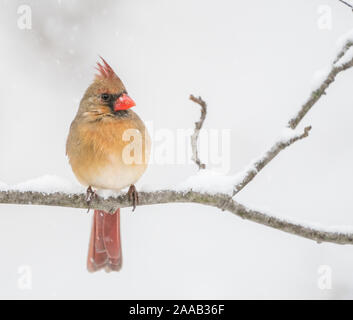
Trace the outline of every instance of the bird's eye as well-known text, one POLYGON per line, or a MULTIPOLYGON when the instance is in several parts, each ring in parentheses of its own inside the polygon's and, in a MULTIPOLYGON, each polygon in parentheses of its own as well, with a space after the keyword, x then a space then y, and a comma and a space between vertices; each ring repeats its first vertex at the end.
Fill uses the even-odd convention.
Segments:
POLYGON ((101 99, 104 101, 108 101, 110 97, 110 95, 106 93, 104 93, 101 95, 101 99))

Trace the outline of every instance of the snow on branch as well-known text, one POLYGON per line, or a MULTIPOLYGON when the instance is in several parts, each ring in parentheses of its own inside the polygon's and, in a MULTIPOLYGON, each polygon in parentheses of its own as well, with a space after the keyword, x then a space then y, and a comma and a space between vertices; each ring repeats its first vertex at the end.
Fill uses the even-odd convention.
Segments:
MULTIPOLYGON (((269 213, 247 207, 235 201, 233 197, 241 190, 273 159, 282 151, 294 143, 308 136, 311 127, 307 126, 302 130, 297 129, 298 125, 308 112, 322 96, 338 74, 353 66, 353 33, 344 42, 336 58, 330 66, 329 71, 299 110, 295 116, 289 120, 288 125, 281 137, 257 160, 250 163, 244 171, 232 176, 223 176, 207 170, 201 170, 194 176, 189 177, 187 181, 176 186, 165 189, 139 192, 139 205, 147 205, 173 203, 196 203, 211 206, 228 211, 242 218, 289 233, 319 242, 330 242, 338 244, 353 244, 353 228, 343 226, 334 228, 324 228, 320 226, 298 222, 273 216, 269 213)), ((76 208, 87 208, 86 195, 82 187, 75 186, 57 177, 46 176, 29 182, 10 187, 0 181, 0 203, 6 204, 58 206, 76 208)), ((104 210, 112 213, 118 207, 132 206, 126 194, 100 193, 90 203, 91 208, 104 210)), ((193 159, 199 169, 206 169, 204 165, 199 158, 197 143, 198 137, 207 113, 206 103, 200 97, 196 98, 191 95, 190 99, 201 106, 201 116, 199 121, 195 123, 195 131, 192 137, 191 142, 193 153, 193 159)))
MULTIPOLYGON (((190 190, 181 191, 169 190, 160 190, 149 192, 139 192, 139 205, 148 205, 172 203, 197 203, 203 205, 212 206, 220 209, 224 209, 224 203, 227 203, 226 210, 242 218, 273 228, 318 242, 329 242, 339 244, 353 244, 353 228, 348 228, 344 226, 332 228, 295 222, 289 219, 283 219, 258 210, 248 208, 223 194, 211 194, 198 192, 190 190)), ((58 206, 76 208, 87 208, 86 197, 84 193, 75 193, 55 192, 45 193, 37 191, 24 191, 9 190, 5 191, 0 191, 0 203, 9 204, 58 206)), ((102 210, 109 212, 114 212, 118 206, 122 208, 132 206, 126 194, 120 194, 115 196, 102 197, 98 197, 92 200, 90 206, 102 210)))

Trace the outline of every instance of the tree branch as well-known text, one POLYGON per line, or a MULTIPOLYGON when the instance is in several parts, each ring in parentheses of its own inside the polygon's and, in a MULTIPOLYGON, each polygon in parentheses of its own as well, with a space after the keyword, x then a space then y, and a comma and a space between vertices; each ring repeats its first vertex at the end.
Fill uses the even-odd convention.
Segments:
POLYGON ((258 173, 260 171, 274 158, 283 150, 291 145, 296 142, 308 136, 312 126, 309 126, 304 129, 303 133, 298 135, 291 138, 286 141, 281 141, 277 142, 267 151, 265 153, 259 160, 255 161, 250 170, 246 171, 245 175, 236 185, 234 189, 232 197, 233 197, 245 187, 249 182, 253 180, 258 173))
POLYGON ((353 66, 353 57, 347 62, 340 65, 336 65, 339 61, 346 53, 350 47, 352 47, 353 43, 349 41, 344 46, 340 52, 337 56, 332 65, 332 69, 324 80, 318 88, 317 90, 313 91, 308 99, 302 106, 298 112, 294 117, 290 119, 288 123, 288 127, 295 129, 307 113, 322 96, 326 94, 326 91, 331 84, 339 73, 348 69, 353 66))
MULTIPOLYGON (((339 244, 353 244, 353 233, 344 233, 331 231, 311 226, 307 226, 275 217, 260 211, 251 209, 231 199, 229 202, 229 196, 222 194, 212 194, 196 192, 188 190, 184 191, 166 190, 161 190, 150 192, 139 192, 139 205, 148 205, 172 203, 197 203, 223 209, 226 200, 227 205, 226 210, 242 218, 273 228, 318 242, 329 242, 339 244)), ((87 208, 86 198, 84 194, 68 194, 59 192, 46 194, 31 191, 23 192, 13 190, 11 191, 0 191, 0 203, 8 204, 29 205, 37 205, 56 206, 76 208, 87 208)), ((118 206, 122 208, 132 206, 126 194, 122 194, 115 197, 110 197, 106 199, 99 197, 95 198, 90 204, 93 208, 110 212, 114 212, 118 206)))

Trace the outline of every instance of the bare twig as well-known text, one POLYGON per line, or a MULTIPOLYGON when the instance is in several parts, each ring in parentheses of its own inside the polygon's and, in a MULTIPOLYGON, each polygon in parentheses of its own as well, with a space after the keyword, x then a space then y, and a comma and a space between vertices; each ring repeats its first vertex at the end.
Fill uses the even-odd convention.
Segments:
POLYGON ((200 97, 196 98, 195 96, 191 95, 190 95, 189 99, 201 106, 201 114, 199 122, 195 122, 195 130, 191 138, 192 155, 192 159, 200 169, 206 169, 206 164, 202 163, 199 157, 198 146, 198 140, 199 134, 205 120, 207 113, 207 105, 205 101, 200 97))
MULTIPOLYGON (((331 232, 333 231, 308 226, 298 223, 287 221, 267 214, 257 210, 250 209, 239 203, 233 200, 228 201, 226 210, 242 218, 273 228, 289 233, 319 242, 329 242, 339 244, 353 244, 353 234, 349 233, 331 232)), ((38 205, 57 206, 77 208, 86 208, 87 206, 85 194, 75 194, 57 193, 45 194, 37 192, 0 191, 0 203, 10 204, 31 205, 38 205)), ((168 203, 197 203, 222 209, 224 205, 224 201, 228 199, 228 196, 223 194, 211 194, 188 191, 161 190, 150 192, 139 192, 139 205, 148 205, 168 203)), ((127 207, 132 205, 125 193, 121 195, 104 199, 98 196, 93 199, 91 203, 91 207, 99 210, 103 210, 107 212, 115 212, 117 207, 127 207)))

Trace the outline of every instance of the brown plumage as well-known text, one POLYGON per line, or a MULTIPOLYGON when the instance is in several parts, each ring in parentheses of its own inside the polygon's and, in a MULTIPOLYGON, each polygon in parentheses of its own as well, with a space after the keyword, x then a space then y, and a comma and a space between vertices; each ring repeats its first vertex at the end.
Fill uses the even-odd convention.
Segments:
MULTIPOLYGON (((103 64, 98 64, 97 70, 99 71, 94 81, 87 89, 81 101, 77 114, 71 125, 69 135, 67 140, 66 149, 70 164, 75 175, 81 184, 97 189, 108 189, 118 191, 133 184, 139 179, 146 169, 149 157, 150 147, 150 138, 143 122, 130 108, 135 105, 132 99, 128 96, 124 85, 108 64, 102 58, 103 64)), ((119 270, 122 262, 120 239, 120 214, 119 209, 113 215, 100 211, 95 211, 87 266, 89 271, 95 271, 104 267, 108 270, 119 270)))

